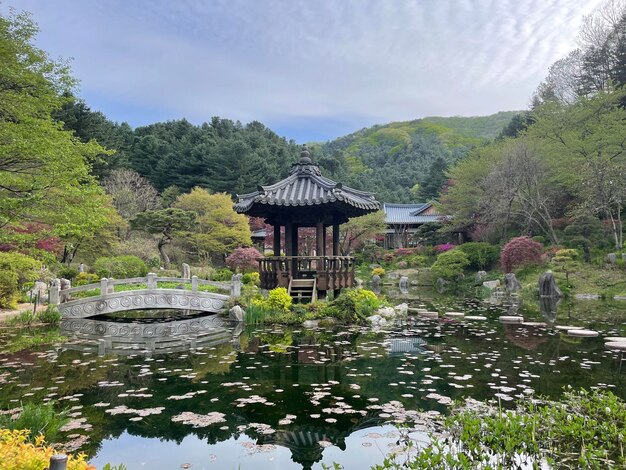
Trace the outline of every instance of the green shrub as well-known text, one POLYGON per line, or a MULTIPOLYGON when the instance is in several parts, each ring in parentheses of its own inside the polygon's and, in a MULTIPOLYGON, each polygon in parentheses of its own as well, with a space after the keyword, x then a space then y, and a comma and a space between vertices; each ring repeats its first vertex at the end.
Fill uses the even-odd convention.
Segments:
POLYGON ((20 253, 0 253, 0 308, 15 308, 17 302, 20 297, 20 288, 29 282, 29 284, 38 279, 41 266, 41 262, 20 253))
POLYGON ((281 287, 270 290, 267 298, 262 298, 253 299, 252 304, 253 305, 260 307, 271 312, 287 312, 292 304, 293 299, 287 292, 286 288, 281 287))
POLYGON ((70 266, 62 266, 58 271, 57 273, 59 278, 64 278, 69 280, 73 280, 78 276, 79 272, 77 268, 70 266))
POLYGON ((247 273, 243 274, 242 278, 242 282, 247 285, 258 285, 260 282, 260 274, 257 272, 253 272, 251 273, 247 273))
POLYGON ((458 249, 465 253, 469 261, 468 267, 475 270, 485 270, 490 268, 498 261, 500 254, 500 250, 498 246, 483 242, 471 242, 460 245, 458 249))
POLYGON ((36 314, 37 319, 43 323, 52 324, 56 324, 60 323, 62 316, 58 309, 55 305, 48 305, 45 311, 39 312, 36 314))
POLYGON ((99 281, 97 274, 82 272, 83 273, 78 273, 74 281, 74 286, 80 286, 89 284, 96 283, 99 281))
POLYGON ((213 274, 212 279, 214 281, 229 281, 231 280, 234 273, 230 269, 226 268, 223 268, 218 270, 213 274))
POLYGON ((453 249, 445 252, 438 255, 436 260, 431 269, 434 279, 440 278, 451 281, 455 281, 462 277, 464 270, 469 264, 470 262, 467 256, 464 252, 457 249, 453 249))
POLYGON ((37 280, 39 276, 39 272, 42 267, 41 262, 23 254, 19 253, 0 253, 0 270, 4 270, 14 272, 18 275, 18 284, 21 285, 27 282, 37 280))
POLYGON ((0 270, 0 308, 15 308, 17 305, 17 301, 19 297, 18 282, 18 275, 14 272, 6 270, 0 270))
POLYGON ((363 289, 344 289, 338 297, 321 308, 320 316, 332 317, 343 322, 360 323, 365 321, 367 317, 372 315, 381 306, 381 302, 374 292, 363 289))
POLYGON ((148 272, 146 264, 138 257, 130 255, 124 255, 126 256, 103 257, 96 260, 94 264, 94 270, 99 278, 104 278, 102 277, 120 279, 146 276, 148 272))
POLYGON ((381 267, 377 267, 372 269, 372 276, 377 275, 381 277, 383 277, 385 274, 385 269, 381 267))

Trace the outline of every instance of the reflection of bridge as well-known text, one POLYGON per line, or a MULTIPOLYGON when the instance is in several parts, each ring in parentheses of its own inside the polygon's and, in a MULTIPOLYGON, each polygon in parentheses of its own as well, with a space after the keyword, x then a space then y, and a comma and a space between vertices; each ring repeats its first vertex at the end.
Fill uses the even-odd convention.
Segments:
POLYGON ((144 309, 169 309, 192 310, 216 313, 222 310, 230 296, 203 290, 203 286, 217 290, 229 292, 231 296, 238 296, 241 288, 240 277, 233 277, 232 283, 224 283, 200 280, 195 275, 191 279, 177 278, 159 278, 154 274, 150 273, 147 277, 117 280, 104 278, 98 283, 71 288, 61 289, 61 282, 53 282, 50 291, 50 304, 57 304, 63 318, 83 318, 121 311, 144 309), (131 285, 133 290, 114 291, 117 285, 131 285), (169 283, 168 288, 159 288, 157 283, 169 283), (75 298, 86 293, 95 294, 87 297, 75 298), (144 289, 134 289, 137 285, 141 286, 146 285, 144 289), (172 283, 177 284, 174 288, 170 287, 172 283))
POLYGON ((237 326, 234 331, 226 322, 216 315, 207 316, 180 320, 145 323, 127 323, 88 319, 64 319, 61 323, 61 330, 64 334, 74 337, 77 341, 67 344, 68 348, 96 352, 101 355, 112 354, 163 353, 179 352, 197 348, 213 346, 232 340, 237 334, 237 326))

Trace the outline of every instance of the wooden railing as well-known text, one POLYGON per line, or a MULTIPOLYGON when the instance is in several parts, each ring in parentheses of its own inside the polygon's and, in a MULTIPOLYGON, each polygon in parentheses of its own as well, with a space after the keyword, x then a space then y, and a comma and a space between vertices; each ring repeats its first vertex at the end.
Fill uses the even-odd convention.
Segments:
POLYGON ((316 278, 317 288, 322 291, 353 287, 355 283, 355 266, 353 257, 343 256, 297 256, 293 257, 281 256, 259 258, 260 287, 264 289, 272 289, 276 287, 288 287, 290 278, 316 278))

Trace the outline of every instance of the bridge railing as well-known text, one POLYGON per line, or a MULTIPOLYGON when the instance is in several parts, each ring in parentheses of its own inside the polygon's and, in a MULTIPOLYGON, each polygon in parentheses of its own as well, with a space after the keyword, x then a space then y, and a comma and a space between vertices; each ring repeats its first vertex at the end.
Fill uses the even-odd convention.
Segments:
MULTIPOLYGON (((95 283, 74 287, 70 287, 68 282, 63 282, 59 279, 52 280, 49 290, 49 303, 57 305, 71 300, 73 294, 89 291, 99 290, 100 295, 111 294, 115 292, 115 285, 132 285, 145 284, 147 289, 158 289, 158 282, 175 283, 185 285, 191 285, 190 291, 194 293, 199 291, 199 286, 211 286, 221 290, 229 292, 231 296, 236 297, 241 296, 242 276, 238 274, 233 275, 230 282, 219 282, 200 279, 196 276, 189 278, 165 277, 159 277, 154 273, 148 273, 147 277, 141 277, 122 279, 106 278, 102 278, 99 283, 95 283)), ((190 290, 184 288, 180 290, 190 290)))

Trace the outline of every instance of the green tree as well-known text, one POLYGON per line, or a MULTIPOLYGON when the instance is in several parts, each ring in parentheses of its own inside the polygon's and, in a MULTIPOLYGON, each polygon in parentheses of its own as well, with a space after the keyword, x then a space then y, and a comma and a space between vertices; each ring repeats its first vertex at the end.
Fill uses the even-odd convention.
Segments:
POLYGON ((441 190, 447 181, 446 172, 448 168, 447 162, 442 158, 438 156, 432 163, 429 169, 426 177, 420 186, 419 193, 420 198, 425 201, 429 201, 437 198, 441 190))
POLYGON ((62 93, 71 91, 74 82, 66 65, 49 60, 45 52, 35 47, 33 43, 37 28, 27 14, 12 15, 0 18, 0 126, 0 227, 0 240, 10 239, 12 232, 7 227, 33 222, 49 224, 55 234, 67 239, 78 232, 95 233, 107 223, 106 198, 92 176, 87 162, 106 151, 94 142, 81 143, 51 118, 51 113, 60 108, 63 102, 62 93))
POLYGON ((189 193, 179 196, 173 206, 178 209, 193 212, 196 216, 196 222, 192 229, 186 229, 184 236, 186 241, 197 256, 204 259, 219 258, 223 259, 227 253, 238 247, 251 245, 251 234, 247 217, 234 211, 231 197, 225 193, 210 194, 207 190, 196 187, 189 193))
POLYGON ((620 249, 623 245, 623 230, 622 213, 626 200, 626 110, 619 105, 626 96, 626 90, 611 93, 600 92, 591 98, 582 98, 573 105, 568 106, 553 102, 547 103, 536 110, 536 122, 529 131, 529 135, 540 140, 545 154, 551 161, 553 166, 559 166, 560 177, 577 197, 579 202, 578 211, 585 211, 602 216, 609 221, 612 230, 615 248, 620 249))
POLYGON ((171 244, 174 237, 181 232, 191 228, 196 219, 196 214, 193 212, 176 208, 168 208, 157 210, 151 210, 139 213, 131 222, 131 228, 133 229, 161 235, 158 241, 158 248, 160 256, 164 266, 168 268, 170 263, 170 259, 164 248, 166 245, 171 244))
POLYGON ((383 234, 386 228, 385 219, 385 215, 383 211, 378 211, 359 217, 355 217, 351 219, 346 223, 340 226, 340 247, 343 255, 350 253, 355 249, 363 245, 367 240, 372 239, 379 234, 383 234))

